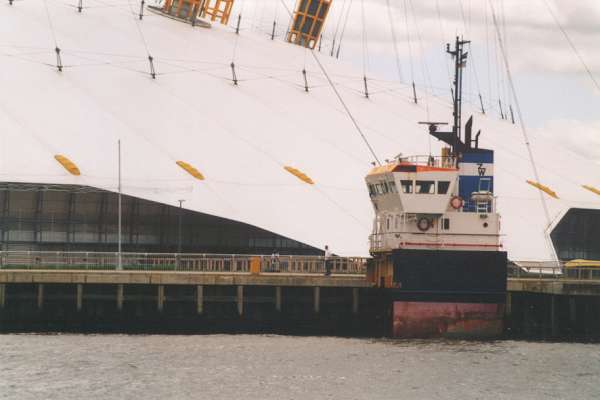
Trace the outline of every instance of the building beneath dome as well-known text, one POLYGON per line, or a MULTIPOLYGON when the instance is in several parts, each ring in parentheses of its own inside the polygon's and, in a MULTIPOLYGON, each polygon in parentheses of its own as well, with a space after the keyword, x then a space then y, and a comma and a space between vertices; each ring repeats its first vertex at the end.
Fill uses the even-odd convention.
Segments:
MULTIPOLYGON (((85 186, 18 183, 1 184, 0 201, 2 208, 0 235, 3 251, 63 251, 116 252, 118 247, 118 193, 85 186)), ((302 243, 248 224, 159 203, 132 196, 122 195, 122 243, 124 252, 153 253, 175 253, 180 251, 184 253, 243 254, 270 254, 275 250, 280 254, 321 255, 322 251, 302 243), (179 232, 181 226, 181 242, 179 232)))
POLYGON ((570 208, 554 229, 550 235, 558 256, 562 260, 584 259, 591 260, 600 260, 600 210, 576 208, 570 208))

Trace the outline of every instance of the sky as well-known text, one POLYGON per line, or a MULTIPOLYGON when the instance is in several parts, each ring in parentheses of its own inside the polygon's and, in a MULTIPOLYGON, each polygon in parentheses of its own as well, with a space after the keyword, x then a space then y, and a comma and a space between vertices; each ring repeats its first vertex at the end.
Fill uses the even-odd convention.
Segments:
MULTIPOLYGON (((492 5, 504 44, 526 128, 533 135, 539 138, 552 138, 582 156, 600 164, 600 0, 458 0, 333 0, 333 6, 325 28, 322 52, 329 52, 336 29, 338 41, 344 25, 344 16, 348 12, 348 20, 342 41, 340 58, 364 70, 367 76, 401 80, 406 83, 414 81, 419 89, 426 89, 436 95, 450 97, 450 59, 445 53, 445 44, 459 34, 472 41, 465 81, 465 99, 478 108, 481 93, 487 114, 500 115, 498 101, 502 101, 505 113, 509 105, 516 110, 502 57, 492 16, 492 5), (390 21, 396 38, 397 60, 390 21), (555 21, 554 16, 566 33, 568 40, 555 21)), ((243 10, 247 28, 270 33, 274 19, 278 20, 278 33, 282 34, 289 21, 283 2, 290 9, 294 8, 295 0, 237 0, 235 13, 243 10)))

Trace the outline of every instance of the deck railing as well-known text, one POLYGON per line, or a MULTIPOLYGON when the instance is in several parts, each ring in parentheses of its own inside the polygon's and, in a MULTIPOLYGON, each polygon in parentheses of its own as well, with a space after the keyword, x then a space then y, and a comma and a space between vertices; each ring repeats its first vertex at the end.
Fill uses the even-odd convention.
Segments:
MULTIPOLYGON (((327 258, 319 256, 291 256, 215 254, 167 254, 145 253, 121 253, 121 266, 123 271, 176 271, 199 272, 243 273, 323 274, 329 270, 332 274, 357 275, 365 275, 367 258, 353 257, 331 257, 327 258)), ((0 256, 0 269, 63 270, 117 270, 119 266, 119 253, 99 252, 45 252, 23 251, 1 251, 0 256)))

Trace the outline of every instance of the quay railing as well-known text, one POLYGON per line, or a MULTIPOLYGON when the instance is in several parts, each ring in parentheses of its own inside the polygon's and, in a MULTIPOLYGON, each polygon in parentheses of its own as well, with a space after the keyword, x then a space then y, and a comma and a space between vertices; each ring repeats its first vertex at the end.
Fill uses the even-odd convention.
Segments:
POLYGON ((548 262, 514 262, 509 264, 508 269, 508 277, 516 279, 560 280, 593 281, 600 281, 600 268, 596 267, 588 267, 584 266, 570 267, 568 263, 562 262, 546 261, 548 262))
MULTIPOLYGON (((225 254, 181 254, 133 253, 121 253, 121 266, 123 271, 173 271, 196 272, 237 273, 257 273, 312 274, 324 274, 328 271, 337 275, 365 275, 367 259, 358 257, 333 257, 286 255, 247 255, 225 254)), ((57 270, 68 270, 113 271, 119 269, 119 254, 110 252, 46 252, 24 251, 0 251, 0 269, 57 270)))

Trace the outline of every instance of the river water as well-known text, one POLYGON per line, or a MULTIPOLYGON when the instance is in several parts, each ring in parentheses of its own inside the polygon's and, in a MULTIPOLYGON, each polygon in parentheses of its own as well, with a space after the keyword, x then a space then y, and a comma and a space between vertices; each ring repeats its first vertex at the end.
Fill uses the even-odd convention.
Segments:
POLYGON ((600 399, 600 344, 542 343, 519 341, 477 342, 445 341, 409 341, 256 335, 154 336, 98 335, 62 335, 0 335, 0 399, 20 400, 25 399, 133 399, 138 400, 195 399, 304 399, 575 399, 600 399))

